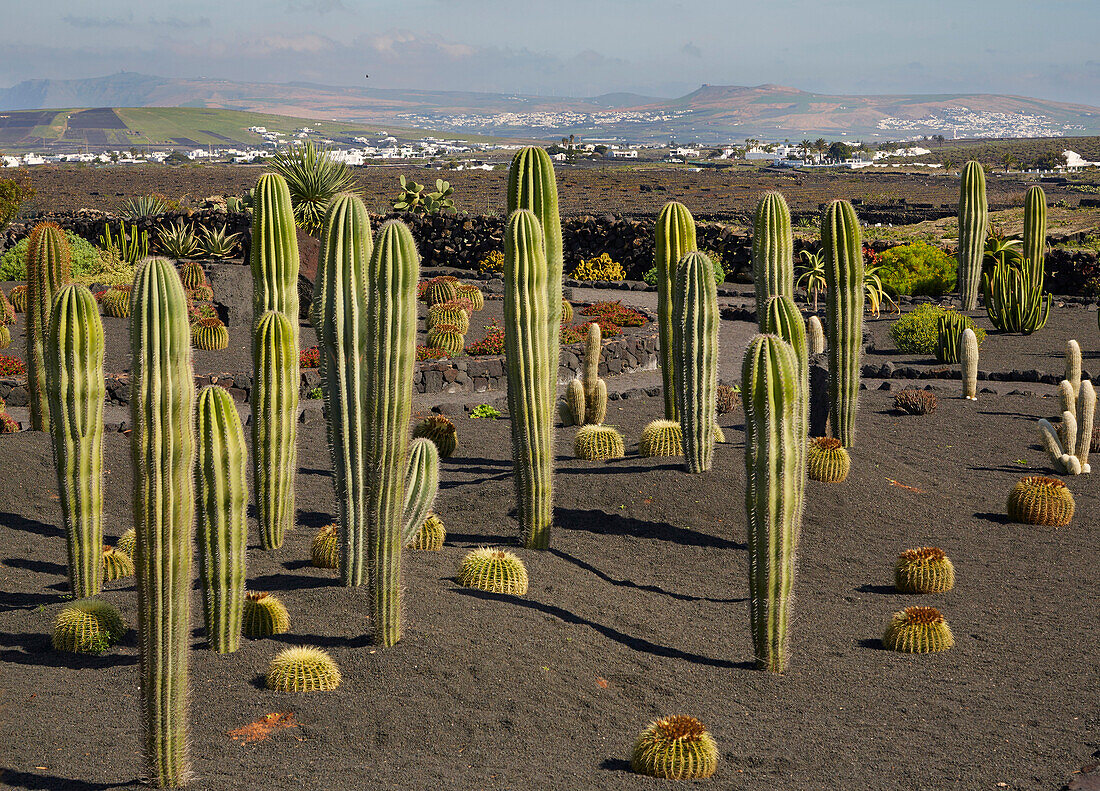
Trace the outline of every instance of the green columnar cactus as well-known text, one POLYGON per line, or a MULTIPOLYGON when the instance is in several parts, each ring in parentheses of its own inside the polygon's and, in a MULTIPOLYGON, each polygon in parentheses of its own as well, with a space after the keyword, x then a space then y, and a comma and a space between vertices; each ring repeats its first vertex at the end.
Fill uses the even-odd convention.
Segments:
POLYGON ((759 335, 749 343, 742 365, 742 395, 746 418, 746 507, 748 526, 750 600, 750 625, 757 665, 772 672, 783 672, 787 664, 787 640, 795 572, 795 561, 800 532, 801 501, 805 472, 805 441, 800 435, 798 403, 799 385, 797 360, 790 345, 775 335, 759 335))
POLYGON ((587 425, 580 428, 574 438, 574 454, 577 458, 585 460, 604 460, 623 457, 625 453, 623 439, 620 433, 612 427, 600 425, 587 425))
POLYGON ((988 220, 985 174, 981 164, 976 161, 969 161, 964 168, 962 174, 958 207, 958 225, 959 229, 957 258, 958 284, 963 310, 968 311, 976 309, 978 295, 980 290, 988 220))
POLYGON ((979 349, 976 335, 972 329, 967 328, 963 331, 960 346, 960 358, 964 397, 969 400, 977 400, 977 381, 979 357, 979 349))
POLYGON ((44 431, 49 430, 50 414, 46 388, 46 347, 50 316, 55 295, 70 279, 70 249, 65 235, 56 224, 47 222, 36 225, 29 237, 26 257, 27 291, 26 309, 27 317, 25 332, 27 345, 26 363, 31 423, 31 430, 44 431))
POLYGON ((860 356, 863 344, 864 268, 860 228, 854 209, 848 201, 832 201, 823 215, 821 234, 827 287, 826 311, 828 330, 830 422, 832 434, 849 448, 854 444, 860 380, 860 356))
POLYGON ((197 403, 197 448, 196 471, 198 502, 198 540, 205 623, 210 647, 219 654, 237 651, 241 630, 241 614, 244 600, 247 539, 247 455, 244 435, 236 408, 227 389, 211 385, 201 390, 197 403))
POLYGON ((662 373, 665 419, 673 421, 678 420, 674 375, 673 330, 673 308, 672 281, 678 264, 685 255, 698 249, 695 221, 687 207, 677 202, 669 202, 662 209, 657 219, 655 244, 656 248, 655 263, 657 274, 660 365, 662 373))
POLYGON ((1039 185, 1033 185, 1025 192, 1024 205, 1022 257, 1026 263, 1031 287, 1035 289, 1037 284, 1040 291, 1044 276, 1044 270, 1046 246, 1047 214, 1047 205, 1044 191, 1039 185))
POLYGON ((590 322, 585 340, 585 350, 581 377, 570 381, 563 397, 557 407, 564 426, 576 425, 580 426, 601 424, 606 417, 607 399, 607 391, 606 382, 598 376, 599 363, 602 350, 601 328, 596 322, 590 322))
POLYGON ((134 281, 131 326, 131 445, 134 470, 135 554, 140 645, 141 695, 145 726, 145 753, 150 779, 158 786, 180 786, 188 779, 187 741, 188 653, 189 649, 192 536, 194 513, 194 386, 186 298, 177 271, 166 258, 150 258, 142 264, 134 281))
POLYGON ((542 240, 548 286, 548 308, 553 319, 551 343, 556 356, 558 351, 559 330, 563 315, 562 300, 563 244, 556 181, 552 162, 544 148, 535 146, 521 149, 514 155, 510 168, 507 189, 507 212, 509 217, 519 209, 529 210, 535 215, 542 233, 542 240))
POLYGON ((69 283, 58 292, 48 321, 49 330, 44 347, 45 384, 61 506, 68 547, 68 569, 72 595, 78 599, 95 596, 102 588, 103 443, 103 410, 105 394, 104 363, 105 339, 95 299, 86 287, 69 283))
POLYGON ((337 665, 330 655, 322 649, 310 646, 297 646, 283 650, 271 661, 265 683, 270 690, 286 692, 330 691, 335 689, 341 681, 341 675, 337 665))
POLYGON ((520 525, 527 548, 548 549, 553 515, 552 506, 553 420, 558 368, 558 351, 556 341, 558 315, 554 299, 560 300, 560 288, 545 259, 541 228, 535 213, 522 209, 510 215, 505 236, 504 311, 506 362, 508 385, 507 396, 511 419, 514 474, 520 525))
POLYGON ((298 410, 298 354, 292 322, 282 313, 272 310, 264 314, 257 325, 253 348, 255 377, 252 401, 253 416, 252 423, 254 485, 258 508, 261 548, 268 550, 281 547, 287 530, 293 529, 295 522, 295 497, 294 484, 297 467, 296 439, 298 410))
POLYGON ((1052 296, 1044 295, 1046 231, 1047 211, 1045 195, 1040 187, 1034 186, 1027 189, 1024 202, 1022 268, 1012 262, 1002 261, 995 266, 991 275, 983 278, 984 297, 988 316, 995 327, 1003 331, 1031 334, 1042 328, 1048 319, 1052 296))
POLYGON ((824 352, 826 347, 824 331, 819 317, 815 315, 811 315, 807 321, 807 331, 808 355, 816 355, 824 352))
POLYGON ((719 312, 712 263, 709 257, 699 252, 685 254, 677 266, 673 281, 673 346, 674 382, 686 470, 692 473, 706 472, 710 467, 715 439, 719 312))
POLYGON ((960 342, 962 331, 966 328, 965 317, 955 311, 947 311, 937 319, 937 335, 934 353, 938 362, 953 364, 959 362, 960 342))
POLYGON ((294 336, 293 348, 298 349, 298 330, 299 308, 298 288, 299 256, 295 222, 289 189, 282 176, 272 173, 261 175, 254 191, 254 207, 252 221, 250 261, 253 279, 253 321, 255 326, 264 314, 272 310, 283 313, 291 323, 294 336))
POLYGON ((409 446, 405 482, 405 498, 402 516, 403 524, 401 532, 403 545, 407 545, 413 540, 428 517, 438 491, 439 465, 439 453, 435 444, 427 438, 416 438, 409 446))
POLYGON ((769 300, 777 296, 794 297, 794 257, 790 213, 786 202, 781 193, 772 191, 764 194, 758 203, 755 211, 752 244, 752 258, 757 317, 760 322, 769 300))
POLYGON ((798 403, 800 437, 804 440, 808 437, 809 423, 809 379, 808 344, 801 314, 791 297, 779 296, 771 298, 765 305, 759 323, 761 332, 776 335, 789 344, 795 354, 799 384, 798 403))

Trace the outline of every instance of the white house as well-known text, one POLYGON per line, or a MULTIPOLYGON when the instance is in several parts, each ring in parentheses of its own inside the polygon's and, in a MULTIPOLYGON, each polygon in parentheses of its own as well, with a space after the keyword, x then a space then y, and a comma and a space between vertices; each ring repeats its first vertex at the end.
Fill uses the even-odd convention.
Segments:
POLYGON ((613 159, 637 159, 638 155, 637 149, 623 149, 613 148, 607 150, 607 156, 613 159))

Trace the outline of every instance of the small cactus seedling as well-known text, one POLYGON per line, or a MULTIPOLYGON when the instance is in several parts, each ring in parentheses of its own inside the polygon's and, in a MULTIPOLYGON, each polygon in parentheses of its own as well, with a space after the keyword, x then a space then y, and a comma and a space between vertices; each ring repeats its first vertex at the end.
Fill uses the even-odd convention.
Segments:
POLYGON ((635 773, 665 779, 701 779, 711 777, 716 770, 719 756, 715 741, 700 721, 692 717, 684 715, 673 715, 653 722, 640 734, 634 745, 631 761, 631 768, 635 773))
POLYGON ((464 349, 465 339, 464 335, 457 326, 449 324, 438 324, 428 331, 426 339, 428 347, 441 350, 451 357, 460 355, 464 349))
POLYGON ((484 309, 484 294, 476 285, 472 284, 461 283, 456 286, 456 290, 458 299, 467 301, 470 305, 469 309, 476 312, 484 309))
POLYGON ((639 445, 639 454, 643 457, 674 456, 683 455, 681 426, 678 421, 664 420, 651 421, 643 430, 639 445))
POLYGON ((954 639, 948 623, 940 611, 933 607, 913 606, 894 614, 883 638, 883 645, 889 649, 906 653, 929 653, 949 650, 954 644, 954 639))
POLYGON ((134 575, 135 570, 133 561, 130 555, 115 548, 104 545, 102 554, 103 576, 104 581, 111 582, 134 575))
POLYGON ((136 546, 136 529, 130 528, 122 534, 116 542, 115 550, 125 553, 133 559, 136 546))
POLYGON ((266 678, 266 685, 270 690, 287 692, 332 691, 340 684, 341 676, 338 667, 330 655, 324 650, 310 646, 297 646, 283 650, 271 661, 266 678))
POLYGON ((441 458, 450 458, 457 448, 457 430, 453 422, 443 415, 434 415, 420 421, 413 430, 413 438, 427 438, 435 445, 441 458))
POLYGON ((1071 522, 1075 508, 1074 498, 1066 485, 1062 481, 1042 476, 1027 476, 1019 480, 1009 495, 1007 507, 1008 516, 1011 521, 1027 524, 1060 527, 1066 526, 1071 522))
POLYGON ((500 594, 523 595, 527 594, 529 583, 527 571, 521 559, 512 552, 488 547, 480 547, 467 554, 462 562, 458 577, 458 581, 462 586, 500 594))
POLYGON ((64 608, 58 616, 52 638, 53 647, 58 650, 80 653, 100 653, 116 643, 125 635, 126 627, 118 610, 112 604, 92 598, 78 601, 64 608))
POLYGON ((843 482, 847 477, 850 470, 850 457, 848 452, 842 445, 839 440, 831 437, 818 437, 810 440, 807 449, 807 475, 812 480, 830 483, 843 482))
POLYGON ((895 586, 898 591, 906 593, 941 593, 951 590, 954 585, 954 566, 940 547, 922 547, 907 550, 898 556, 895 568, 895 586))
POLYGON ((228 347, 229 337, 227 328, 219 318, 213 317, 208 317, 199 320, 192 327, 192 337, 194 346, 201 350, 221 350, 228 347))
POLYGON ((909 388, 900 391, 894 395, 894 403, 897 410, 910 415, 925 415, 934 412, 938 404, 938 400, 935 394, 930 391, 909 388))
POLYGON ((590 461, 622 458, 625 454, 623 438, 617 430, 609 426, 597 425, 588 425, 580 428, 574 438, 574 453, 576 458, 590 461))
POLYGON ((290 618, 287 609, 279 599, 267 592, 250 592, 246 593, 243 609, 242 630, 245 635, 251 637, 265 637, 288 632, 290 625, 290 618))
POLYGON ((431 551, 438 551, 442 549, 447 534, 442 519, 435 514, 431 512, 421 526, 412 542, 407 545, 408 549, 431 551))
POLYGON ((311 564, 316 568, 335 569, 339 568, 340 544, 338 526, 334 523, 322 527, 313 539, 311 547, 311 564))

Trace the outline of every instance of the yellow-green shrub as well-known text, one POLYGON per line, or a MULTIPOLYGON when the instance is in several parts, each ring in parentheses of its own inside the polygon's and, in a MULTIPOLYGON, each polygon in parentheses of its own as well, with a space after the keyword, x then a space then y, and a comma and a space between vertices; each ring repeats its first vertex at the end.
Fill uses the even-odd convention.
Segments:
POLYGON ((621 281, 625 279, 626 275, 624 268, 612 259, 608 253, 601 253, 600 255, 583 261, 577 266, 572 275, 574 279, 582 281, 621 281))

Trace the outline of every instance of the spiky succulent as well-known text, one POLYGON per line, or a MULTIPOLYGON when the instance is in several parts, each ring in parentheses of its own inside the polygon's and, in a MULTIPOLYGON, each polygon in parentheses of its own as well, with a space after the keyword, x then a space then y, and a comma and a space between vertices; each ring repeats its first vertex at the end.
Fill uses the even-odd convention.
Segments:
POLYGON ((884 648, 907 653, 929 653, 949 650, 955 643, 950 627, 941 612, 934 607, 914 606, 894 614, 883 638, 884 648))
POLYGON ((311 549, 311 564, 316 568, 335 569, 339 568, 340 541, 338 525, 334 523, 322 527, 312 540, 311 549))
POLYGON ((103 577, 105 581, 111 582, 134 575, 134 563, 130 555, 115 548, 105 545, 102 552, 103 577))
POLYGON ((430 513, 419 529, 414 539, 406 547, 415 550, 437 551, 441 550, 444 544, 446 532, 443 520, 434 513, 430 513))
POLYGON ((279 152, 271 161, 271 169, 285 179, 292 201, 294 215, 297 226, 311 233, 318 231, 322 226, 327 206, 338 193, 351 190, 355 182, 353 175, 345 164, 335 160, 327 149, 317 147, 310 139, 305 145, 279 152))
POLYGON ((445 277, 437 277, 428 281, 423 296, 424 301, 431 307, 435 305, 444 303, 456 299, 458 295, 457 284, 453 278, 449 279, 445 277))
POLYGON ((445 302, 435 304, 429 307, 426 325, 429 330, 437 326, 446 325, 453 325, 463 334, 468 333, 470 324, 469 315, 471 308, 469 301, 456 298, 445 302))
POLYGON ((654 721, 638 737, 634 746, 631 761, 631 769, 636 773, 666 779, 701 779, 710 777, 716 771, 719 755, 715 741, 700 721, 687 715, 674 715, 654 721))
POLYGON ((227 233, 224 223, 219 230, 211 227, 201 227, 198 245, 202 258, 210 260, 218 260, 231 258, 238 247, 240 233, 227 233))
POLYGON ((192 326, 192 337, 195 348, 202 350, 221 350, 227 348, 229 340, 228 330, 223 322, 218 318, 214 317, 202 318, 192 326))
POLYGON ((1063 481, 1043 476, 1026 476, 1019 480, 1009 495, 1007 507, 1008 516, 1011 521, 1028 524, 1058 527, 1066 526, 1071 522, 1075 509, 1075 502, 1071 492, 1063 481))
POLYGON ((457 448, 457 430, 453 422, 443 415, 433 415, 418 422, 413 431, 413 438, 419 438, 423 437, 432 441, 435 445, 441 458, 450 458, 457 448))
POLYGON ((574 438, 574 453, 577 458, 585 460, 603 460, 621 458, 625 455, 624 444, 622 436, 615 428, 603 425, 587 425, 580 428, 574 438))
POLYGON ((251 591, 246 593, 243 609, 242 630, 245 635, 251 637, 264 637, 287 632, 291 623, 288 611, 280 600, 268 592, 251 591))
POLYGON ((678 421, 657 419, 651 422, 643 430, 639 444, 639 454, 643 457, 678 456, 683 454, 681 428, 678 421))
POLYGON ((831 483, 844 481, 848 476, 850 469, 850 456, 839 440, 831 437, 817 437, 811 439, 807 447, 807 475, 812 480, 831 483))
POLYGON ((157 247, 164 256, 177 260, 190 258, 198 253, 198 242, 193 229, 190 225, 185 225, 181 219, 176 224, 159 230, 157 236, 157 247))
POLYGON ((914 549, 909 549, 898 556, 895 568, 895 586, 898 591, 906 593, 942 593, 952 589, 954 585, 954 566, 940 547, 921 547, 914 549))
POLYGON ((938 404, 938 400, 935 394, 931 391, 908 388, 898 392, 894 396, 895 409, 910 415, 924 415, 934 412, 938 404))
POLYGON ((724 385, 718 385, 716 389, 716 407, 718 414, 725 414, 733 411, 738 408, 741 402, 739 389, 724 385))
POLYGON ((25 313, 27 304, 27 285, 17 285, 10 290, 9 295, 9 300, 12 307, 16 313, 25 313))
POLYGON ((116 318, 129 318, 131 310, 131 286, 116 286, 107 290, 100 299, 100 305, 105 315, 116 318))
POLYGON ((427 347, 441 349, 449 356, 457 356, 463 352, 465 340, 464 335, 456 325, 441 324, 433 327, 427 334, 427 347))
POLYGON ((484 547, 480 547, 468 553, 463 560, 458 575, 458 582, 463 586, 500 594, 523 595, 527 593, 529 584, 527 571, 521 559, 510 551, 484 547))
POLYGON ((122 534, 116 542, 115 549, 126 554, 133 558, 136 546, 136 529, 130 528, 122 534))
POLYGON ((192 289, 205 284, 206 280, 205 274, 201 264, 194 262, 187 262, 180 265, 179 269, 181 281, 186 289, 192 289))
POLYGON ((470 303, 470 310, 475 311, 480 311, 484 309, 484 294, 476 285, 467 283, 461 283, 456 286, 457 297, 470 303))
POLYGON ((272 690, 286 692, 330 691, 336 688, 341 680, 340 672, 334 660, 326 651, 312 646, 297 646, 283 650, 271 661, 266 678, 266 686, 272 690))
POLYGON ((58 616, 52 638, 53 647, 58 650, 82 653, 100 653, 119 641, 126 634, 126 627, 118 610, 112 604, 96 599, 90 598, 77 601, 63 609, 58 616))

